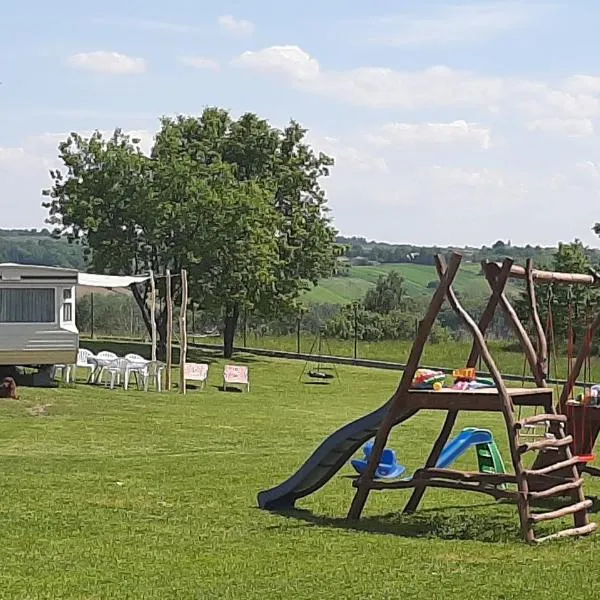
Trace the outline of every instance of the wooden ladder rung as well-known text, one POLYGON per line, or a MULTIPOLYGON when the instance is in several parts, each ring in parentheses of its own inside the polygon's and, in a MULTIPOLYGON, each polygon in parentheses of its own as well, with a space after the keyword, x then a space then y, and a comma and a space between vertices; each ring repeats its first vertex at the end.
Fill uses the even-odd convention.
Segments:
POLYGON ((546 421, 558 422, 563 423, 567 422, 567 416, 560 414, 541 414, 528 417, 523 419, 515 423, 515 429, 522 429, 522 428, 537 424, 540 424, 546 421))
POLYGON ((584 526, 565 530, 540 538, 534 539, 534 542, 539 543, 550 540, 563 538, 566 537, 578 536, 591 534, 593 532, 597 529, 597 523, 590 523, 584 526))
POLYGON ((559 518, 585 510, 591 507, 593 503, 589 498, 585 500, 550 512, 535 514, 530 516, 530 522, 535 523, 559 518))
POLYGON ((568 435, 561 439, 551 438, 541 440, 534 442, 521 445, 518 449, 520 453, 538 450, 563 447, 570 445, 573 441, 572 435, 568 435))
POLYGON ((544 475, 569 467, 574 466, 583 462, 577 455, 567 460, 560 461, 539 469, 529 469, 523 470, 526 476, 544 475))
POLYGON ((572 490, 582 486, 584 481, 582 478, 578 478, 578 479, 549 488, 545 490, 529 492, 529 497, 534 499, 545 498, 553 496, 558 494, 564 491, 572 490))

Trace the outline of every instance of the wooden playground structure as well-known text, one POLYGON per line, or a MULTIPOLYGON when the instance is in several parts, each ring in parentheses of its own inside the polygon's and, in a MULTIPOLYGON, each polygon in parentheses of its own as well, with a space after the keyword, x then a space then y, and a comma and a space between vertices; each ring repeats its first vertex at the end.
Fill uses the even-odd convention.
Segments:
POLYGON ((596 524, 588 520, 588 512, 593 502, 584 495, 582 473, 600 476, 600 471, 586 464, 594 459, 591 453, 600 428, 600 407, 574 403, 571 399, 579 375, 591 353, 591 341, 600 323, 600 313, 590 322, 555 407, 552 388, 548 384, 548 339, 537 310, 536 283, 599 286, 598 275, 558 273, 536 270, 529 259, 524 267, 517 266, 508 258, 501 263, 483 262, 482 269, 492 291, 486 307, 477 324, 461 305, 452 287, 462 256, 454 252, 447 265, 442 255, 435 258, 440 281, 418 330, 409 358, 398 388, 386 406, 386 413, 376 432, 374 445, 366 470, 352 482, 356 490, 348 515, 349 520, 359 519, 371 490, 414 489, 403 511, 409 513, 416 510, 428 487, 445 488, 484 493, 496 498, 516 501, 523 539, 531 543, 557 538, 590 534, 596 529, 596 524), (410 388, 435 319, 446 299, 473 335, 473 344, 465 367, 473 368, 482 360, 495 384, 494 388, 463 390, 444 388, 437 390, 410 388), (467 472, 435 466, 456 422, 459 411, 488 411, 501 412, 505 421, 514 473, 491 473, 467 472), (447 411, 444 423, 425 463, 410 479, 383 481, 375 478, 375 473, 392 428, 414 415, 421 409, 447 411), (485 342, 485 334, 499 305, 505 314, 521 344, 536 387, 507 388, 485 342), (534 344, 504 291, 509 278, 524 279, 536 340, 534 344), (573 527, 542 537, 536 537, 535 524, 571 515, 574 521, 573 527), (541 513, 532 511, 532 503, 554 497, 567 497, 571 500, 567 506, 541 513), (544 435, 532 441, 525 432, 542 425, 547 429, 544 435), (521 407, 535 407, 535 415, 520 419, 521 407), (538 453, 529 469, 523 463, 524 454, 538 453))

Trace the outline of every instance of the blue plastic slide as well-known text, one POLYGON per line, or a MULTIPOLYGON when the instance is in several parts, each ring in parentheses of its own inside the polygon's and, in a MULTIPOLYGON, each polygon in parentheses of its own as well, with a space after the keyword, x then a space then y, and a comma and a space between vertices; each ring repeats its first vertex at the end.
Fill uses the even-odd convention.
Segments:
POLYGON ((490 431, 476 428, 465 428, 452 440, 445 446, 436 465, 439 468, 446 468, 455 461, 469 449, 480 444, 489 444, 493 442, 493 437, 490 431))

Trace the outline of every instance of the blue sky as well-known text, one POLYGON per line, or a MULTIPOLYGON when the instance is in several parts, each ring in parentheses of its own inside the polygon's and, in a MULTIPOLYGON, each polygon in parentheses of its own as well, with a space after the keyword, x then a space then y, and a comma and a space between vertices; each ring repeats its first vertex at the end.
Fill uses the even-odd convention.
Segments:
POLYGON ((342 233, 395 242, 434 244, 490 244, 501 237, 517 243, 550 244, 578 237, 593 246, 600 245, 590 228, 600 217, 600 145, 597 131, 600 117, 600 38, 600 2, 381 2, 374 4, 307 0, 204 3, 190 0, 84 3, 58 0, 52 3, 24 1, 4 10, 0 30, 0 202, 4 227, 43 226, 40 190, 48 184, 48 169, 57 166, 56 145, 69 131, 110 131, 116 127, 137 132, 149 147, 160 114, 198 114, 206 104, 227 107, 236 115, 253 110, 279 127, 292 117, 308 128, 313 146, 334 156, 337 163, 326 185, 336 225, 342 233))

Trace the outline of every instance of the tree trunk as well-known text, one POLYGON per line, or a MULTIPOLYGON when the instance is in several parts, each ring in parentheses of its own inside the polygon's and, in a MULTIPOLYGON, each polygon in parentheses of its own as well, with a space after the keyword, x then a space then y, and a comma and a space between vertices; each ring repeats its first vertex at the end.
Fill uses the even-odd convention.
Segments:
MULTIPOLYGON (((166 356, 166 331, 167 327, 166 308, 161 309, 157 306, 156 318, 157 334, 157 359, 165 361, 166 356)), ((144 323, 149 335, 151 335, 151 318, 150 309, 147 303, 147 289, 143 294, 135 284, 131 286, 131 290, 142 315, 144 323)))
POLYGON ((238 322, 240 309, 239 304, 236 303, 227 307, 224 322, 224 352, 223 354, 224 358, 231 358, 233 354, 233 349, 236 330, 238 322))

